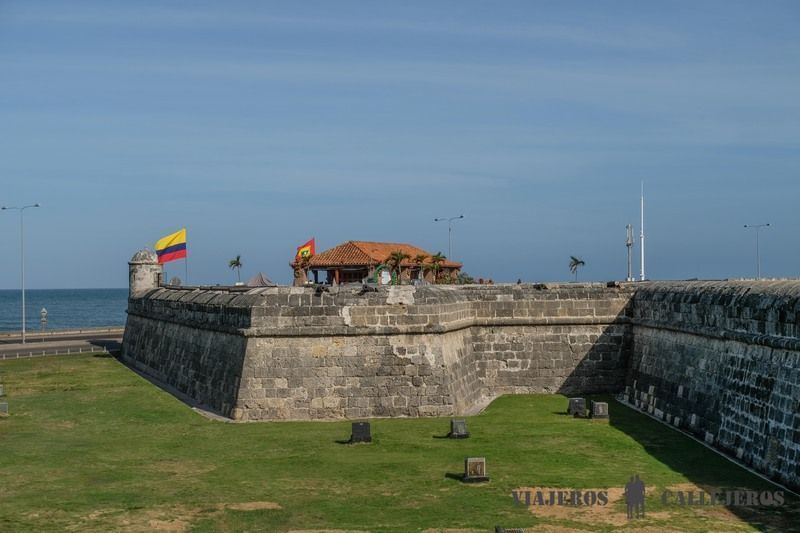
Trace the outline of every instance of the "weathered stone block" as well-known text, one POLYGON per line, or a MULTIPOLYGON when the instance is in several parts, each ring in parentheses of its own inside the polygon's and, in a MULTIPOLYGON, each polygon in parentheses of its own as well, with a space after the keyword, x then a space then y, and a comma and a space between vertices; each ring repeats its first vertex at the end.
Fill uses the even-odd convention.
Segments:
POLYGON ((603 402, 591 401, 591 418, 596 419, 605 419, 609 418, 609 410, 607 402, 603 402))
POLYGON ((569 398, 568 403, 568 408, 567 413, 572 416, 577 416, 581 417, 585 416, 586 412, 586 402, 585 398, 576 397, 574 398, 569 398))

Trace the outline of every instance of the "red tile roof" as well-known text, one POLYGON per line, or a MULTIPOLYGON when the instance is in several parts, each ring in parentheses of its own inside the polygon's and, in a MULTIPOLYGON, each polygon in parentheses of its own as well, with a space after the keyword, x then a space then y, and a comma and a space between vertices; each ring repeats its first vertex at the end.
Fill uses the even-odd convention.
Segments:
MULTIPOLYGON (((415 246, 403 243, 392 243, 361 241, 349 241, 317 254, 310 259, 309 264, 311 268, 320 267, 377 265, 382 263, 395 251, 400 251, 411 257, 402 261, 401 266, 415 266, 414 258, 418 255, 424 255, 428 256, 424 264, 431 264, 430 258, 433 254, 415 246)), ((445 268, 461 268, 462 264, 454 261, 446 260, 440 264, 445 268)))

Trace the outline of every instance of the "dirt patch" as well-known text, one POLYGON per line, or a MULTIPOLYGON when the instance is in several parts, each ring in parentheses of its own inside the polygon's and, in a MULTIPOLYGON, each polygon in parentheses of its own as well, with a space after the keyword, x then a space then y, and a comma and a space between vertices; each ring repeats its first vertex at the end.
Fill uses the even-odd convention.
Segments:
MULTIPOLYGON (((600 523, 614 525, 622 525, 628 522, 626 514, 618 509, 616 503, 621 501, 624 491, 620 488, 612 488, 608 489, 583 489, 581 493, 593 492, 597 493, 602 490, 608 494, 608 502, 604 505, 597 504, 593 505, 530 505, 529 510, 538 517, 571 520, 583 523, 600 523)), ((556 496, 565 489, 550 487, 532 487, 528 488, 518 489, 518 493, 523 494, 530 490, 532 494, 541 493, 546 502, 553 492, 556 496)))
POLYGON ((675 492, 673 491, 698 491, 702 490, 708 492, 718 490, 718 487, 714 487, 709 485, 704 486, 698 485, 691 483, 680 483, 682 484, 671 485, 665 489, 675 492))
POLYGON ((421 533, 482 533, 486 530, 467 528, 469 529, 460 528, 462 529, 454 528, 433 528, 431 529, 426 529, 421 533))
POLYGON ((292 530, 287 533, 370 533, 362 530, 352 530, 316 529, 314 530, 292 530))
POLYGON ((219 507, 223 509, 227 509, 239 511, 250 511, 270 509, 281 509, 282 507, 278 503, 266 501, 257 501, 253 502, 249 502, 230 504, 221 504, 219 507))
POLYGON ((125 532, 131 532, 151 530, 156 531, 183 532, 189 530, 192 522, 202 515, 207 516, 202 509, 182 506, 165 506, 149 509, 104 509, 96 510, 83 517, 83 522, 71 530, 82 531, 87 529, 110 530, 125 532))
POLYGON ((182 532, 190 530, 193 523, 201 519, 213 519, 219 516, 227 510, 242 511, 274 510, 283 508, 279 503, 268 501, 253 501, 251 502, 223 503, 204 507, 174 506, 161 506, 144 509, 103 509, 95 510, 84 516, 81 525, 73 529, 80 532, 86 529, 109 530, 128 532, 153 530, 157 531, 182 532))
POLYGON ((768 524, 766 530, 783 530, 793 521, 788 515, 796 504, 788 503, 788 507, 778 517, 773 507, 731 509, 723 505, 678 505, 676 494, 693 492, 698 502, 700 493, 711 494, 721 489, 714 486, 683 483, 665 487, 674 494, 667 506, 657 505, 658 511, 652 511, 653 499, 659 499, 663 488, 649 486, 646 492, 650 502, 644 518, 632 520, 627 519, 623 488, 595 489, 581 489, 581 494, 606 492, 608 502, 604 505, 568 505, 572 490, 550 487, 522 487, 515 490, 522 505, 526 504, 526 494, 531 493, 528 510, 545 524, 537 524, 537 530, 559 532, 572 531, 576 528, 597 529, 610 527, 621 528, 633 528, 637 531, 680 531, 685 523, 701 521, 707 531, 736 531, 749 530, 758 523, 768 524), (565 493, 559 506, 558 496, 561 491, 565 493), (559 525, 563 520, 565 527, 559 525))
POLYGON ((180 532, 187 531, 190 525, 188 522, 180 520, 165 521, 159 520, 150 520, 148 524, 152 530, 161 531, 167 531, 180 532))
MULTIPOLYGON (((525 499, 524 494, 530 491, 533 499, 535 494, 540 493, 544 499, 544 505, 535 503, 535 498, 529 508, 530 512, 541 519, 567 520, 587 525, 606 526, 610 525, 618 527, 632 523, 627 517, 624 501, 624 489, 619 487, 604 489, 581 489, 582 494, 593 492, 597 494, 601 491, 605 492, 608 502, 604 505, 561 505, 557 504, 558 493, 566 490, 562 488, 546 487, 528 487, 516 489, 524 505, 525 499)), ((685 510, 680 509, 675 511, 646 511, 645 519, 638 524, 637 531, 645 531, 649 526, 646 522, 655 521, 668 521, 685 510)), ((737 523, 741 520, 732 513, 719 511, 714 514, 701 513, 705 516, 720 521, 720 525, 737 523)), ((693 490, 697 492, 705 489, 691 484, 682 484, 668 488, 674 491, 682 491, 693 490)), ((645 493, 649 496, 654 496, 660 491, 656 487, 649 487, 645 493)), ((679 531, 679 529, 673 529, 652 526, 652 531, 679 531)), ((705 487, 710 491, 714 487, 705 487)))
MULTIPOLYGON (((536 524, 535 526, 530 528, 531 532, 535 530, 538 533, 587 533, 587 529, 577 529, 564 526, 560 526, 545 524, 536 524)), ((524 529, 527 531, 530 529, 524 529)))
POLYGON ((718 505, 719 506, 700 507, 695 510, 696 514, 725 522, 733 522, 741 520, 736 514, 724 506, 718 505))

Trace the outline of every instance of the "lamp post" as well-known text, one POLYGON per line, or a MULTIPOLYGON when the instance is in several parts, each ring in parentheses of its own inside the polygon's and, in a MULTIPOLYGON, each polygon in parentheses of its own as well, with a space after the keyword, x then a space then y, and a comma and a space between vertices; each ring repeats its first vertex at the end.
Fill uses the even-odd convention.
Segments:
POLYGON ((757 279, 761 280, 761 269, 760 256, 759 239, 759 235, 760 229, 766 227, 770 227, 770 223, 766 223, 762 224, 758 224, 752 225, 745 224, 743 228, 751 229, 755 229, 756 237, 756 249, 757 271, 757 279))
POLYGON ((24 210, 30 208, 37 208, 41 205, 37 203, 20 207, 12 207, 6 206, 0 207, 0 210, 18 210, 20 213, 20 226, 21 276, 22 317, 22 343, 26 344, 26 321, 25 298, 25 277, 24 262, 25 258, 24 253, 24 210))
POLYGON ((447 218, 448 217, 435 218, 434 222, 444 221, 448 221, 448 259, 452 259, 452 252, 451 248, 452 242, 452 223, 454 220, 463 219, 465 215, 461 215, 447 218))

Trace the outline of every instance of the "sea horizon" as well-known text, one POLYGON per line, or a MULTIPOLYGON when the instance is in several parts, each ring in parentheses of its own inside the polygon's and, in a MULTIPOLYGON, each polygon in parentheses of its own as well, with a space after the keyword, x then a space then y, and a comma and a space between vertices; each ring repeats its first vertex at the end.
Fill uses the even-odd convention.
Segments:
MULTIPOLYGON (((30 332, 42 331, 41 312, 43 308, 47 310, 47 322, 43 330, 54 330, 99 327, 120 327, 125 325, 128 288, 50 289, 25 289, 26 330, 30 332)), ((0 289, 0 332, 10 332, 21 331, 22 320, 21 313, 21 289, 0 289)))
MULTIPOLYGON (((73 290, 128 290, 128 287, 70 287, 32 288, 27 288, 27 286, 25 290, 26 294, 33 291, 50 291, 73 290)), ((0 288, 0 292, 14 292, 12 291, 20 292, 21 289, 18 287, 16 288, 0 288)))

